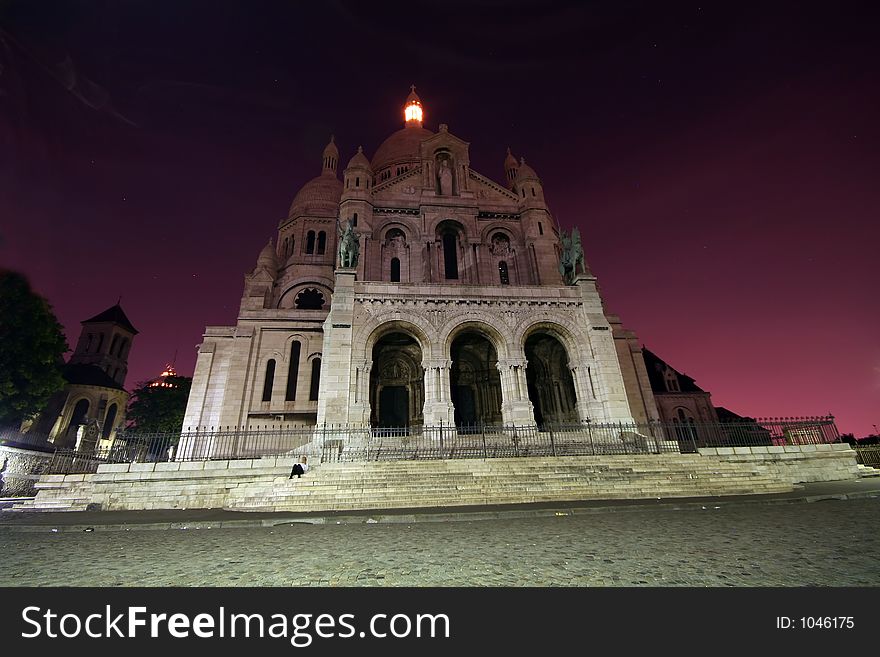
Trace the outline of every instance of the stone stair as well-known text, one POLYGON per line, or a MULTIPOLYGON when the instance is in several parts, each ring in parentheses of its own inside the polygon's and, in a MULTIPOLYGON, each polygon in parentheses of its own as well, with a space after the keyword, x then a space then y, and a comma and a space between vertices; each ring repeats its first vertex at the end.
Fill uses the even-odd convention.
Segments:
POLYGON ((557 457, 325 463, 312 468, 303 478, 287 479, 294 459, 286 458, 192 463, 126 464, 103 466, 93 475, 47 475, 37 483, 38 496, 6 511, 81 511, 91 507, 112 510, 223 508, 242 511, 322 512, 566 502, 584 500, 674 498, 789 492, 793 484, 757 464, 726 461, 709 455, 668 455, 557 457))
POLYGON ((326 464, 301 479, 261 482, 238 487, 230 491, 230 508, 258 511, 329 511, 493 505, 588 500, 687 497, 765 493, 792 491, 792 485, 754 467, 747 467, 697 455, 653 456, 552 457, 475 460, 413 461, 326 464))

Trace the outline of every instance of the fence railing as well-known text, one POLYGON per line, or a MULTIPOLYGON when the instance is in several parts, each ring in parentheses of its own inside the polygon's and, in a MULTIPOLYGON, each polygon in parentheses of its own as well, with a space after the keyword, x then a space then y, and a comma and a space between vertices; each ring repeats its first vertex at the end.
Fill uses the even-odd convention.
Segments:
POLYGON ((857 462, 860 464, 876 468, 880 468, 880 445, 868 445, 866 446, 856 445, 852 447, 856 453, 857 462))
POLYGON ((762 446, 829 443, 840 439, 832 416, 809 418, 785 418, 744 422, 600 423, 589 422, 553 425, 489 425, 374 427, 333 425, 276 429, 229 428, 222 430, 197 430, 169 433, 119 432, 108 447, 82 452, 58 449, 49 470, 55 473, 94 472, 101 463, 227 460, 289 455, 303 446, 326 461, 441 459, 624 454, 692 453, 703 447, 762 446))

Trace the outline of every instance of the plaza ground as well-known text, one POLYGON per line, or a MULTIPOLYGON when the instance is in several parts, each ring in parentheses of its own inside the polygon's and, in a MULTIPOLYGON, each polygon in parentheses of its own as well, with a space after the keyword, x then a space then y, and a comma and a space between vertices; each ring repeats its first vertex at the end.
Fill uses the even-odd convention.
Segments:
POLYGON ((277 514, 236 514, 220 511, 35 514, 0 513, 0 547, 4 555, 0 586, 714 586, 880 586, 880 487, 875 479, 810 485, 793 493, 773 496, 597 503, 539 508, 485 508, 469 514, 440 509, 424 514, 281 517, 277 514), (137 531, 165 527, 167 531, 137 531))

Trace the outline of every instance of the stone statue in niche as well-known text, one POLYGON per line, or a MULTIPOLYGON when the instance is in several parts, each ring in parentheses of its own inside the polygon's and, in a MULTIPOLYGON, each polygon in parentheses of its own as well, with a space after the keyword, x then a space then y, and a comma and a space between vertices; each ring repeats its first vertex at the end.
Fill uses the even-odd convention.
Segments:
POLYGON ((439 183, 439 193, 444 196, 448 196, 452 195, 452 182, 453 174, 448 159, 445 158, 439 161, 439 167, 437 176, 439 183))

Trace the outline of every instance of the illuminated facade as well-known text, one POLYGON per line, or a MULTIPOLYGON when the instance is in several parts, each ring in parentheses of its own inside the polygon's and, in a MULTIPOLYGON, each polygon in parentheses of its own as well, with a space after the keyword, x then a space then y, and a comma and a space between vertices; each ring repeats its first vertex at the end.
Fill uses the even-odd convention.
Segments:
POLYGON ((175 387, 175 385, 167 380, 170 377, 174 377, 178 376, 173 364, 167 364, 161 375, 149 383, 149 387, 175 387))
POLYGON ((200 346, 184 427, 351 425, 380 427, 497 424, 518 425, 656 419, 656 409, 635 336, 624 330, 616 317, 606 316, 594 277, 582 263, 565 282, 560 270, 561 232, 546 202, 543 184, 533 168, 507 151, 501 184, 470 167, 469 144, 440 123, 435 132, 424 127, 425 109, 413 88, 403 107, 404 126, 382 142, 370 159, 360 147, 338 177, 339 150, 333 138, 323 151, 321 173, 300 188, 278 230, 258 256, 255 268, 246 276, 238 320, 235 326, 208 326, 200 346), (338 238, 346 225, 357 233, 357 259, 354 267, 340 267, 338 238))

